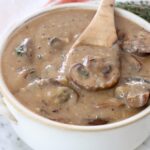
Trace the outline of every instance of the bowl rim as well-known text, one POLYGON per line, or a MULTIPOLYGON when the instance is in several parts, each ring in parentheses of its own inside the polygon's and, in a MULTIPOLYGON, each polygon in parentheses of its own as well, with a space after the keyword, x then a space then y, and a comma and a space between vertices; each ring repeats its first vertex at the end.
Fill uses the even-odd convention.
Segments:
MULTIPOLYGON (((9 90, 6 85, 2 74, 2 66, 1 68, 2 63, 0 62, 0 89, 1 92, 4 97, 4 102, 5 100, 6 105, 8 105, 8 103, 13 106, 13 108, 23 115, 36 122, 50 127, 58 127, 66 130, 79 131, 98 131, 111 130, 117 128, 119 128, 135 123, 150 114, 150 106, 145 109, 139 113, 129 118, 113 123, 105 125, 91 126, 86 126, 74 125, 66 124, 48 119, 37 114, 33 112, 26 107, 17 100, 9 90)), ((20 26, 26 22, 27 22, 33 18, 43 14, 50 11, 56 11, 62 9, 75 9, 96 10, 97 6, 95 4, 81 3, 73 3, 69 4, 64 4, 58 5, 51 7, 47 7, 36 11, 24 18, 15 23, 7 32, 4 36, 3 39, 5 40, 1 40, 0 47, 0 61, 3 60, 1 59, 3 51, 5 48, 9 39, 15 30, 19 28, 20 26)), ((146 21, 138 16, 137 16, 132 13, 122 9, 118 8, 116 8, 116 13, 134 22, 142 27, 146 30, 150 32, 150 24, 146 21)))

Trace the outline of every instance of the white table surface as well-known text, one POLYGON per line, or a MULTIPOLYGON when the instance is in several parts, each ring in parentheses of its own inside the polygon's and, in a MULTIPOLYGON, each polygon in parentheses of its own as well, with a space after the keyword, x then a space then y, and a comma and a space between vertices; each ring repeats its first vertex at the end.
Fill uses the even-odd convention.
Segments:
MULTIPOLYGON (((2 117, 0 117, 0 150, 33 150, 27 146, 16 134, 12 128, 10 124, 7 120, 2 117)), ((135 150, 150 150, 150 138, 148 140, 147 138, 147 142, 146 140, 138 149, 135 150)))
MULTIPOLYGON (((10 24, 10 22, 14 22, 16 18, 19 19, 19 18, 24 16, 28 13, 29 13, 34 10, 41 7, 47 0, 36 0, 36 2, 35 4, 35 0, 0 0, 0 32, 1 34, 2 35, 10 24), (31 5, 28 5, 29 4, 31 5)), ((16 134, 12 128, 10 124, 7 120, 2 117, 0 117, 0 150, 31 150, 16 134)), ((137 150, 150 150, 150 138, 142 144, 137 150)), ((126 0, 121 0, 124 1, 126 0)), ((92 0, 94 1, 96 0, 92 0)), ((0 37, 1 38, 2 36, 0 37)))

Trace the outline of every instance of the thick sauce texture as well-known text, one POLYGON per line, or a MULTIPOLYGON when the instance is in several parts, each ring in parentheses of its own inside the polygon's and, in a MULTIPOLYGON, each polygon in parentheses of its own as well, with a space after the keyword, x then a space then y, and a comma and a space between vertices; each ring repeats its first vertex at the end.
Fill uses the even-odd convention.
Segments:
MULTIPOLYGON (((130 117, 140 112, 149 105, 150 63, 150 34, 140 27, 121 17, 116 14, 116 25, 119 38, 118 43, 120 45, 120 49, 118 55, 121 64, 120 69, 121 74, 120 79, 113 87, 104 90, 100 89, 93 90, 92 88, 85 88, 86 84, 95 86, 97 81, 101 84, 101 78, 105 78, 107 81, 108 75, 112 70, 112 67, 109 63, 103 66, 102 61, 97 59, 97 55, 101 52, 95 47, 89 49, 88 46, 80 46, 81 51, 79 56, 75 56, 74 59, 78 57, 82 60, 80 64, 75 64, 71 70, 71 78, 66 78, 62 75, 61 68, 67 53, 75 41, 90 22, 96 12, 91 10, 69 9, 63 9, 45 13, 28 21, 14 32, 8 41, 7 47, 3 53, 2 62, 2 69, 4 78, 7 85, 12 94, 26 107, 38 114, 52 120, 69 124, 82 125, 100 125, 119 121, 130 117), (93 72, 95 71, 97 76, 93 73, 89 80, 89 71, 91 68, 93 72), (105 74, 98 80, 98 70, 105 74), (88 51, 88 56, 84 56, 84 49, 88 51), (81 84, 76 84, 75 80, 79 80, 81 84)), ((105 50, 109 53, 103 55, 112 55, 110 50, 105 50)))

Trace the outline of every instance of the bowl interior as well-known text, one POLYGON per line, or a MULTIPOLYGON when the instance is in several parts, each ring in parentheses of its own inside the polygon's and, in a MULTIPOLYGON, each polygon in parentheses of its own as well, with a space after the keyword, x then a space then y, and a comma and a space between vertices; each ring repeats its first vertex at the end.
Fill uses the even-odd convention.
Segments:
MULTIPOLYGON (((1 68, 0 66, 0 87, 2 94, 7 100, 6 101, 5 100, 6 104, 12 105, 18 112, 24 114, 22 115, 26 116, 35 121, 49 126, 55 126, 67 129, 76 130, 88 131, 99 130, 107 130, 124 126, 132 123, 137 121, 142 118, 146 116, 150 113, 150 106, 138 114, 122 121, 113 123, 111 124, 95 126, 83 126, 64 124, 59 122, 53 121, 38 115, 32 112, 24 106, 18 101, 16 99, 9 91, 9 90, 4 82, 4 81, 1 68)), ((31 19, 49 11, 52 11, 60 9, 85 9, 96 10, 97 6, 93 4, 85 4, 77 3, 73 3, 71 4, 65 4, 52 7, 45 8, 36 12, 22 20, 21 20, 13 25, 12 28, 10 28, 4 36, 3 39, 3 41, 1 41, 0 48, 0 57, 2 57, 2 53, 5 48, 7 44, 8 39, 10 38, 12 33, 25 22, 31 20, 31 19)), ((150 32, 150 24, 146 21, 139 17, 127 11, 120 9, 116 8, 116 13, 132 21, 142 27, 149 32, 150 32)), ((1 66, 1 62, 0 64, 1 66)))

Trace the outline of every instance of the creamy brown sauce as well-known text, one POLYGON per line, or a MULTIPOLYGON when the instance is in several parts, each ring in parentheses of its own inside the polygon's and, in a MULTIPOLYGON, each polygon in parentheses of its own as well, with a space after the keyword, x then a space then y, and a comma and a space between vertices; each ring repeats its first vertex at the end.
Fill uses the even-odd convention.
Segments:
MULTIPOLYGON (((7 85, 12 94, 25 106, 34 112, 50 119, 69 124, 86 125, 96 125, 109 123, 125 119, 136 114, 145 108, 148 104, 149 99, 150 69, 149 70, 150 62, 150 57, 148 54, 150 50, 149 46, 150 42, 149 33, 145 32, 143 29, 122 17, 116 16, 116 24, 118 31, 119 39, 119 43, 122 49, 119 52, 121 64, 120 68, 121 72, 121 77, 119 82, 113 87, 108 89, 95 91, 83 88, 82 85, 75 85, 76 82, 68 81, 65 79, 61 79, 60 69, 67 53, 77 38, 90 22, 95 13, 94 11, 82 10, 71 10, 67 9, 46 13, 27 22, 13 33, 3 54, 2 61, 2 69, 4 78, 7 85), (138 33, 142 33, 139 43, 133 41, 139 39, 139 38, 138 33), (146 43, 142 42, 144 38, 146 38, 146 43), (135 50, 132 53, 130 49, 135 50), (137 45, 139 49, 135 47, 137 45)), ((82 66, 77 68, 84 77, 83 81, 88 79, 88 74, 82 66)), ((89 50, 89 56, 96 56, 98 52, 89 50)), ((108 66, 103 70, 106 75, 112 69, 108 66)), ((79 57, 83 59, 85 53, 81 53, 79 57)), ((96 81, 90 80, 91 84, 96 81)), ((82 77, 80 79, 82 82, 82 77)))

